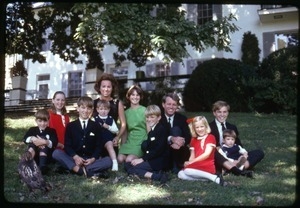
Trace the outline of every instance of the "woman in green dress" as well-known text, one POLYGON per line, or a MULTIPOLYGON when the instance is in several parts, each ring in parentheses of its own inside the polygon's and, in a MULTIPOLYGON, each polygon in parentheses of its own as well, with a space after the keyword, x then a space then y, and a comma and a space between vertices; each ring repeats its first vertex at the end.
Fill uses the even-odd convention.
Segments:
POLYGON ((119 164, 126 162, 130 162, 134 159, 139 158, 144 155, 141 149, 141 143, 147 139, 147 133, 146 120, 145 113, 146 107, 140 105, 140 101, 143 97, 143 91, 138 85, 132 85, 127 92, 126 97, 130 104, 130 107, 125 111, 125 115, 127 126, 125 133, 123 134, 118 156, 118 160, 119 164))

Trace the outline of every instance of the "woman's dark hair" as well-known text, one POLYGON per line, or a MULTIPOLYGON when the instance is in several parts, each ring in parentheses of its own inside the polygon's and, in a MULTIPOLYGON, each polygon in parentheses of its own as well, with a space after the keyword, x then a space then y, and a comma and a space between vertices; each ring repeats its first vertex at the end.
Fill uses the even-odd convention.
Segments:
POLYGON ((130 95, 135 91, 138 93, 136 94, 139 94, 141 99, 143 99, 143 91, 140 87, 136 85, 132 85, 128 90, 126 94, 126 98, 129 100, 130 95))
POLYGON ((111 97, 113 97, 113 99, 116 95, 117 97, 118 91, 118 83, 114 76, 111 74, 107 73, 103 73, 101 76, 96 82, 94 86, 95 91, 99 93, 100 95, 100 89, 101 83, 104 79, 105 80, 111 81, 112 86, 112 90, 111 97))

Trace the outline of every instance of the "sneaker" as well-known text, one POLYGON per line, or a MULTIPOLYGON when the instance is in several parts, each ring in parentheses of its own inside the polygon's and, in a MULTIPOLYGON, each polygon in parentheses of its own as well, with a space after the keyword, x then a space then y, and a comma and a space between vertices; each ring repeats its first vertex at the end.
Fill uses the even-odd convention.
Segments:
POLYGON ((242 158, 241 156, 237 164, 236 163, 236 167, 240 169, 240 167, 244 165, 244 163, 248 160, 246 158, 242 156, 242 158))
POLYGON ((112 167, 112 171, 118 171, 118 164, 117 163, 113 163, 112 167))

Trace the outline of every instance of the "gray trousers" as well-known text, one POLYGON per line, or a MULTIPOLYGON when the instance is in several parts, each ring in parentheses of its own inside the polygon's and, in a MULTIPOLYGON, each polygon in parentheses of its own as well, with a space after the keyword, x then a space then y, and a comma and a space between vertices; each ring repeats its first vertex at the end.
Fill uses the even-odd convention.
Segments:
MULTIPOLYGON (((99 159, 96 159, 95 162, 89 165, 85 166, 87 172, 92 173, 98 173, 106 170, 112 167, 112 160, 110 159, 111 158, 107 156, 99 159)), ((53 152, 52 156, 55 160, 59 162, 62 166, 70 170, 72 170, 76 165, 74 159, 63 151, 59 149, 57 149, 53 152)))

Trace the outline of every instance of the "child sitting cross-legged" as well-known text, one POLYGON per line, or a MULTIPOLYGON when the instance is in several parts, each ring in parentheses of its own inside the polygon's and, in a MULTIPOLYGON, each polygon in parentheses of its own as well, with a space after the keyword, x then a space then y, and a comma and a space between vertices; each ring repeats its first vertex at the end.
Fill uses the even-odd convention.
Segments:
POLYGON ((141 148, 144 154, 141 158, 134 159, 130 162, 125 162, 125 169, 129 175, 137 175, 138 177, 147 178, 153 180, 159 181, 163 184, 167 182, 167 175, 163 172, 167 168, 168 160, 168 148, 167 137, 168 137, 166 129, 163 125, 158 122, 161 118, 161 112, 160 108, 156 105, 149 105, 146 109, 145 113, 146 117, 146 121, 147 129, 149 129, 147 140, 143 141, 141 145, 141 148))

